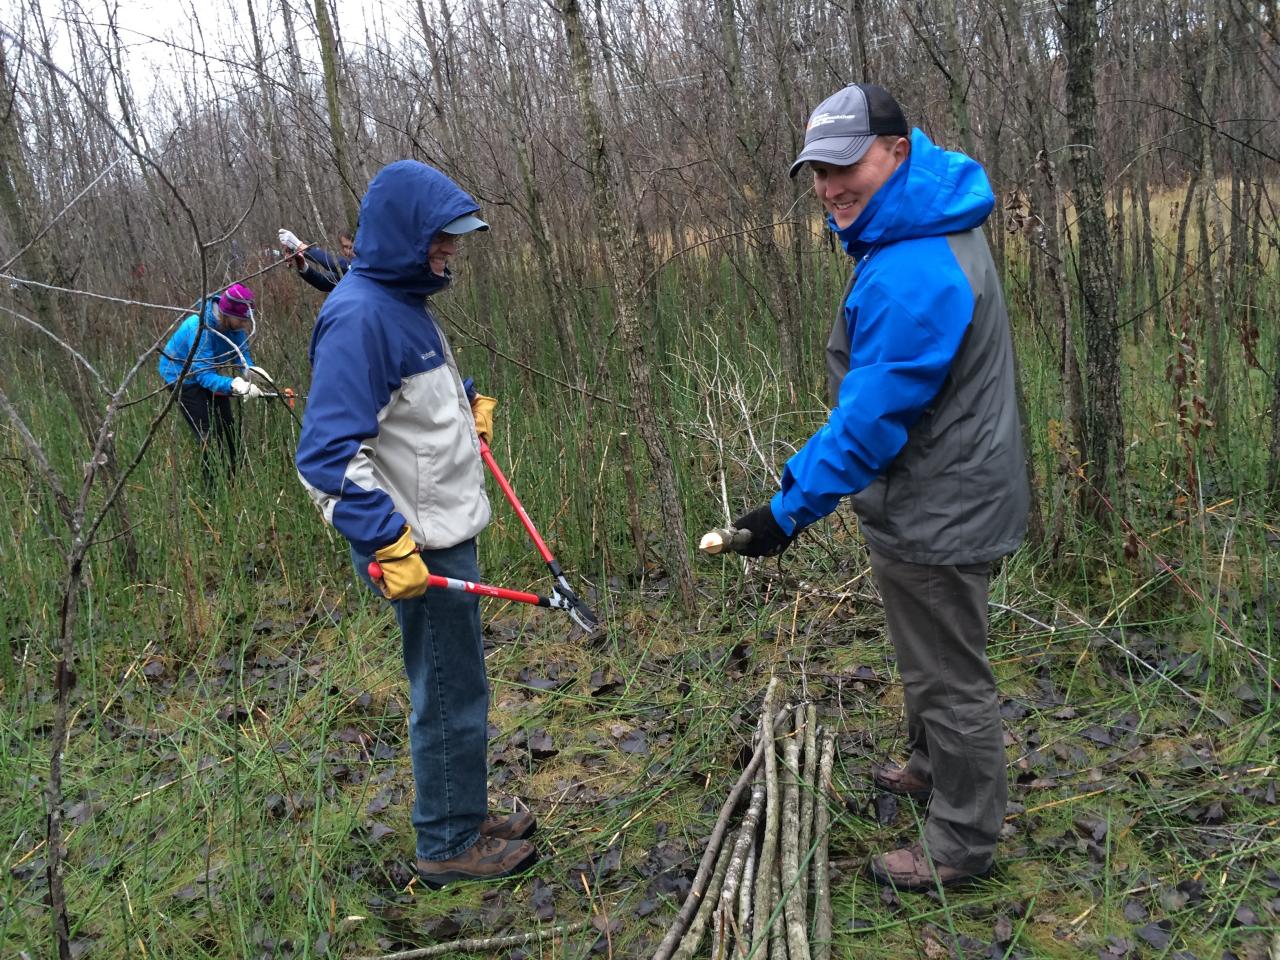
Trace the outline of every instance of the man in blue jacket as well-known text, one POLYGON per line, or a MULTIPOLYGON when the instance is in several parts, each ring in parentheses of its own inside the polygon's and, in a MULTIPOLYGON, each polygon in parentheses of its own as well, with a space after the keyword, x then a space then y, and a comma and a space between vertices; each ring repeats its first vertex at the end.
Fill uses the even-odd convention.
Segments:
POLYGON ((785 550, 800 530, 833 511, 842 497, 851 496, 870 554, 904 688, 909 754, 905 767, 878 767, 872 776, 883 790, 930 798, 922 842, 872 858, 870 869, 878 879, 908 890, 979 877, 990 869, 1007 802, 1007 774, 995 681, 986 655, 988 582, 992 563, 1013 551, 1024 537, 1029 497, 1016 401, 1010 329, 998 275, 981 227, 995 204, 988 180, 978 162, 935 145, 919 130, 909 131, 902 109, 887 91, 872 84, 852 84, 828 98, 812 114, 792 176, 807 163, 830 226, 855 264, 826 349, 833 408, 827 421, 787 463, 773 499, 734 522, 752 533, 749 555, 776 555, 785 550))
POLYGON ((297 236, 287 229, 281 228, 278 232, 278 239, 285 252, 290 256, 301 279, 323 293, 330 293, 349 269, 354 255, 353 236, 345 230, 339 231, 340 256, 314 244, 304 244, 297 236))
POLYGON ((355 259, 319 312, 309 349, 313 373, 296 460, 299 476, 325 517, 350 543, 354 567, 367 584, 369 561, 378 559, 383 575, 377 586, 392 603, 401 633, 403 658, 410 690, 409 736, 416 792, 413 814, 418 874, 433 889, 458 880, 492 879, 520 872, 536 861, 535 847, 525 839, 537 826, 528 813, 492 817, 487 810, 487 685, 477 596, 428 586, 428 572, 465 581, 479 581, 475 538, 490 520, 478 435, 491 432, 492 398, 469 402, 445 337, 426 305, 426 297, 445 291, 459 236, 488 226, 476 216, 478 204, 443 173, 415 160, 389 164, 373 178, 361 206, 355 259))

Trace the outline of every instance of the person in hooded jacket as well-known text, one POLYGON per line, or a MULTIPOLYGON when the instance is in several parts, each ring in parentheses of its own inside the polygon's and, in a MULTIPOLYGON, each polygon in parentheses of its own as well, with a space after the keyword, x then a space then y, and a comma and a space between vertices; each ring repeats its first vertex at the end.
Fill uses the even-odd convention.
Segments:
POLYGON ((200 444, 205 477, 211 480, 215 474, 213 449, 219 449, 227 473, 235 472, 238 457, 236 427, 230 398, 253 399, 262 395, 262 389, 248 377, 257 376, 270 383, 270 377, 252 362, 248 340, 253 324, 254 292, 244 284, 234 283, 218 295, 205 298, 201 308, 181 322, 160 353, 158 370, 167 387, 179 389, 178 402, 186 420, 200 444), (219 372, 224 366, 244 370, 245 376, 229 376, 219 372))
POLYGON ((332 291, 350 267, 354 252, 353 237, 347 230, 338 231, 340 255, 313 244, 303 243, 296 235, 286 228, 279 228, 278 240, 285 252, 291 259, 301 279, 316 289, 326 294, 332 291))
POLYGON ((530 814, 490 815, 487 808, 487 685, 477 596, 427 586, 428 572, 466 581, 480 580, 475 540, 490 518, 478 437, 491 435, 494 399, 481 396, 469 401, 447 342, 425 299, 446 290, 453 276, 448 268, 462 235, 489 227, 476 216, 478 204, 448 177, 422 162, 405 160, 386 165, 371 181, 360 208, 355 258, 318 313, 310 347, 312 378, 296 460, 299 477, 329 523, 349 541, 356 573, 390 599, 401 633, 403 660, 410 688, 409 738, 416 792, 412 816, 419 877, 433 889, 454 881, 491 879, 521 872, 537 859, 529 840, 537 825, 530 814), (366 571, 376 558, 383 576, 375 585, 366 571))
POLYGON ((842 497, 851 496, 869 551, 904 689, 908 755, 905 766, 879 765, 872 777, 880 789, 930 800, 922 841, 872 858, 869 867, 875 878, 903 889, 926 889, 979 877, 990 868, 1007 804, 1007 773, 995 680, 986 654, 988 585, 992 564, 1017 548, 1025 534, 1029 499, 1016 398, 1011 334, 999 277, 981 227, 995 203, 982 166, 963 154, 941 149, 919 130, 909 130, 903 112, 889 92, 872 84, 854 84, 826 99, 812 114, 792 177, 807 163, 830 226, 853 261, 853 273, 826 347, 833 410, 825 424, 787 462, 777 494, 733 524, 752 533, 747 555, 779 555, 802 529, 833 511, 842 497))

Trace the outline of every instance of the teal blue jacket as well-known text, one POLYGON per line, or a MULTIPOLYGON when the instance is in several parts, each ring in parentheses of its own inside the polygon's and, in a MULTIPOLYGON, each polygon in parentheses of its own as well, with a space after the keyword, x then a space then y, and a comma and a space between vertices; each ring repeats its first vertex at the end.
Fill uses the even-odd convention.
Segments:
POLYGON ((159 373, 167 385, 177 380, 199 333, 199 341, 184 383, 194 383, 216 394, 231 394, 232 377, 217 373, 219 367, 232 366, 243 369, 252 364, 246 330, 225 331, 219 326, 213 296, 205 299, 202 317, 194 314, 185 318, 165 345, 158 364, 159 373))

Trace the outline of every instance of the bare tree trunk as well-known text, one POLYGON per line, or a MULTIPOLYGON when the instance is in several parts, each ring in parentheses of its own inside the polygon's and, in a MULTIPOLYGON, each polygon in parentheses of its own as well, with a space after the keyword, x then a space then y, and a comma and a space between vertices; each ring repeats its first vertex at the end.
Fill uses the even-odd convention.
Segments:
MULTIPOLYGON (((1042 151, 1037 159, 1041 177, 1047 197, 1042 207, 1050 221, 1035 228, 1035 239, 1042 252, 1045 272, 1051 290, 1049 299, 1056 322, 1055 329, 1063 383, 1063 422, 1068 426, 1068 438, 1080 457, 1084 455, 1086 436, 1084 421, 1084 394, 1077 353, 1077 341, 1063 251, 1070 247, 1070 237, 1058 235, 1062 204, 1055 166, 1047 151, 1042 151)), ((1074 469, 1075 463, 1062 463, 1058 471, 1058 492, 1056 496, 1055 527, 1051 539, 1056 545, 1062 537, 1065 510, 1062 495, 1066 478, 1074 469)))
POLYGON ((1228 417, 1230 402, 1224 367, 1225 336, 1221 289, 1221 273, 1218 266, 1220 245, 1217 241, 1222 232, 1214 160, 1213 113, 1216 107, 1219 72, 1220 35, 1216 0, 1208 0, 1205 11, 1205 32, 1207 47, 1204 53, 1204 77, 1196 92, 1196 99, 1205 115, 1199 129, 1200 158, 1198 175, 1195 179, 1194 212, 1198 222, 1200 274, 1204 296, 1204 338, 1207 343, 1205 372, 1206 402, 1215 433, 1225 439, 1229 433, 1228 417))
POLYGON ((943 0, 935 8, 939 16, 942 33, 940 57, 940 65, 947 83, 948 99, 953 119, 957 127, 957 134, 966 154, 976 156, 976 144, 968 108, 969 96, 969 68, 962 53, 955 0, 943 0))
POLYGON ((1123 285, 1123 289, 1117 291, 1117 317, 1125 315, 1125 306, 1132 294, 1132 274, 1125 262, 1125 192, 1124 177, 1116 178, 1112 191, 1112 212, 1110 217, 1112 245, 1112 258, 1114 265, 1114 274, 1123 285))
MULTIPOLYGON (((1152 219, 1146 160, 1138 159, 1137 166, 1138 203, 1140 207, 1141 225, 1141 260, 1147 291, 1145 310, 1149 311, 1152 318, 1158 315, 1158 306, 1161 296, 1159 280, 1159 269, 1152 226, 1152 219)), ((1146 326, 1153 326, 1154 319, 1146 321, 1146 326)))
POLYGON ((577 0, 566 0, 560 11, 569 47, 578 103, 588 147, 595 215, 603 231, 628 378, 637 425, 644 441, 659 490, 663 520, 664 558, 685 610, 693 611, 695 597, 687 542, 688 538, 675 470, 657 418, 652 373, 640 326, 643 283, 648 279, 638 272, 634 243, 625 243, 618 206, 621 185, 610 166, 602 119, 592 91, 593 68, 577 0))
MULTIPOLYGON (((746 89, 742 68, 742 41, 732 2, 719 4, 721 36, 730 89, 732 123, 740 124, 740 129, 730 135, 731 149, 739 161, 719 164, 722 177, 732 197, 730 208, 735 227, 746 231, 749 247, 759 259, 759 269, 749 262, 743 267, 763 278, 753 288, 775 323, 781 369, 786 378, 791 402, 796 402, 796 386, 805 383, 802 310, 797 300, 798 284, 793 281, 799 271, 786 247, 779 244, 774 214, 768 200, 778 173, 771 166, 775 158, 766 151, 757 109, 746 89), (750 171, 749 189, 743 189, 743 169, 750 171)), ((775 41, 775 82, 789 115, 795 109, 792 85, 785 56, 785 36, 775 41)), ((783 19, 762 2, 760 20, 776 29, 783 19)), ((799 185, 793 180, 790 186, 792 211, 799 197, 799 185)), ((798 152, 792 136, 789 156, 798 152)))
MULTIPOLYGON (((783 362, 790 370, 792 382, 800 385, 813 382, 813 374, 805 371, 803 309, 798 299, 801 287, 800 264, 791 257, 796 250, 778 243, 777 227, 767 226, 765 249, 768 254, 766 280, 780 327, 785 333, 782 346, 783 362)), ((776 45, 775 84, 780 93, 785 117, 799 118, 800 106, 795 87, 794 46, 788 33, 779 28, 790 20, 781 0, 768 0, 778 5, 768 14, 782 33, 776 45)), ((753 159, 757 166, 760 198, 757 202, 757 214, 764 225, 774 222, 773 208, 766 200, 775 174, 761 162, 767 158, 758 150, 753 159)), ((800 151, 796 124, 785 124, 789 133, 787 157, 795 157, 800 151)), ((796 209, 801 195, 797 178, 789 178, 790 212, 796 209)), ((747 113, 754 115, 755 109, 748 106, 747 113)))
POLYGON ((315 0, 314 9, 319 37, 334 159, 338 174, 345 188, 343 198, 347 219, 347 229, 354 231, 358 217, 358 199, 363 191, 358 189, 353 179, 348 154, 347 139, 341 113, 339 55, 328 7, 328 0, 315 0))
MULTIPOLYGON (((1032 66, 1030 48, 1018 0, 1005 0, 1004 17, 1009 36, 1010 74, 1022 84, 1022 94, 1027 114, 1034 122, 1034 140, 1027 159, 1035 162, 1039 176, 1033 178, 1028 200, 1032 225, 1029 237, 1034 247, 1030 254, 1030 276, 1040 276, 1046 283, 1031 283, 1038 302, 1047 305, 1055 321, 1053 328, 1058 334, 1063 376, 1063 419, 1074 436, 1078 434, 1081 386, 1070 325, 1070 305, 1062 275, 1062 263, 1058 229, 1060 203, 1052 161, 1044 147, 1045 138, 1037 69, 1032 66)), ((1016 391, 1022 427, 1026 474, 1031 495, 1028 535, 1033 544, 1043 544, 1047 537, 1041 505, 1042 485, 1036 471, 1028 412, 1020 367, 1018 363, 1016 391)), ((1058 525, 1062 524, 1065 515, 1059 496, 1049 501, 1058 525)))
POLYGON ((1272 364, 1271 434, 1267 476, 1271 504, 1275 509, 1280 510, 1280 337, 1277 337, 1272 364))
POLYGON ((524 192, 525 210, 541 281, 547 296, 547 304, 560 349, 559 354, 562 368, 569 382, 581 383, 581 355, 571 320, 571 307, 565 292, 564 280, 553 252, 544 206, 542 189, 534 172, 531 146, 533 138, 530 114, 532 109, 527 85, 520 72, 516 55, 517 45, 508 20, 508 3, 504 0, 499 6, 504 43, 507 49, 508 83, 512 105, 518 119, 512 134, 511 141, 524 192))
MULTIPOLYGON (((303 122, 305 113, 301 106, 302 95, 294 86, 293 94, 296 122, 306 144, 306 153, 305 162, 295 160, 291 165, 295 171, 300 168, 300 177, 310 214, 314 219, 314 225, 323 234, 326 230, 326 222, 315 200, 315 191, 312 183, 314 160, 312 141, 303 122)), ((302 84, 304 75, 302 61, 294 26, 293 17, 289 0, 282 0, 281 11, 285 32, 286 42, 290 57, 291 71, 294 84, 302 84)))
POLYGON ((1078 235, 1079 283, 1086 349, 1086 367, 1091 390, 1085 396, 1086 474, 1091 488, 1089 495, 1094 516, 1110 525, 1118 519, 1102 499, 1109 494, 1113 507, 1123 515, 1125 487, 1125 443, 1120 401, 1120 366, 1112 256, 1108 241, 1101 160, 1097 148, 1097 110, 1094 61, 1098 39, 1097 0, 1066 0, 1064 14, 1064 43, 1067 59, 1067 113, 1073 147, 1071 157, 1079 231, 1078 235))
POLYGON ((435 100, 432 108, 438 118, 442 115, 446 98, 445 87, 441 68, 440 41, 439 35, 431 26, 423 0, 415 0, 415 7, 423 37, 423 43, 430 54, 431 70, 435 91, 435 100))
POLYGON ((263 119, 266 130, 273 184, 277 197, 287 194, 283 167, 284 153, 280 138, 279 123, 276 114, 275 96, 267 74, 263 47, 253 0, 245 0, 249 20, 254 59, 254 69, 258 80, 263 119))

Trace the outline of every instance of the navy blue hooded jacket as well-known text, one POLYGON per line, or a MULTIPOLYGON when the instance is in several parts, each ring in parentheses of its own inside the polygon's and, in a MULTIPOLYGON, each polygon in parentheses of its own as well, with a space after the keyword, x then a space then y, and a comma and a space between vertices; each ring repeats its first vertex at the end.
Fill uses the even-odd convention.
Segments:
POLYGON ((311 343, 312 380, 296 460, 299 475, 327 520, 364 555, 394 542, 408 523, 416 543, 431 550, 449 547, 476 536, 490 518, 474 420, 448 344, 426 305, 426 297, 444 290, 450 279, 433 274, 426 263, 429 244, 447 222, 478 210, 478 204, 445 175, 418 161, 397 161, 375 175, 361 204, 355 259, 319 312, 311 343))
POLYGON ((310 245, 300 254, 304 265, 299 271, 299 277, 316 289, 327 294, 332 291, 351 266, 351 260, 317 246, 310 245))

